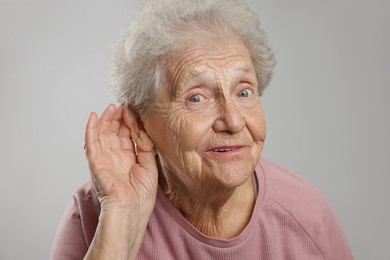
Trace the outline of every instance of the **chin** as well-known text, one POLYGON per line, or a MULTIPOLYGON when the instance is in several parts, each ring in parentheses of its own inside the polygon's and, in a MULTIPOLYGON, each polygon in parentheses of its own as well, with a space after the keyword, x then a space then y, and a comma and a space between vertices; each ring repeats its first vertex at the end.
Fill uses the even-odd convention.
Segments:
POLYGON ((212 177, 218 184, 216 185, 222 186, 228 188, 234 188, 238 187, 242 185, 248 181, 248 179, 252 178, 255 166, 250 164, 243 165, 237 164, 235 165, 229 164, 225 165, 219 165, 219 167, 211 172, 213 176, 212 177))

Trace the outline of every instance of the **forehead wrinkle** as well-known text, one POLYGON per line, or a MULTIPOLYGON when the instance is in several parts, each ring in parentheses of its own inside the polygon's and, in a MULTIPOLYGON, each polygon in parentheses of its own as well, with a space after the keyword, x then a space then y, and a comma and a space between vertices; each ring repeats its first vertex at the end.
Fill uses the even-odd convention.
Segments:
MULTIPOLYGON (((230 90, 239 80, 243 76, 251 82, 256 83, 257 79, 255 75, 253 75, 254 71, 248 64, 244 62, 240 62, 236 64, 231 67, 227 67, 231 63, 236 63, 235 59, 234 61, 229 61, 225 64, 219 65, 219 69, 212 66, 205 66, 201 65, 197 67, 191 69, 186 72, 184 76, 185 78, 183 85, 190 83, 195 84, 203 83, 207 85, 213 85, 216 87, 215 92, 218 93, 223 93, 230 90), (230 85, 225 91, 225 84, 230 85)), ((176 86, 180 88, 180 85, 176 86)))
POLYGON ((257 84, 257 79, 255 71, 252 63, 242 62, 238 62, 235 66, 229 67, 225 67, 221 70, 224 72, 221 76, 217 70, 214 76, 215 83, 216 88, 214 90, 215 94, 227 102, 229 100, 229 92, 238 82, 237 78, 241 80, 241 76, 245 76, 250 81, 254 84, 257 84), (235 79, 236 72, 240 75, 235 79), (226 83, 228 87, 224 87, 224 83, 226 83))
MULTIPOLYGON (((196 48, 190 49, 186 52, 184 50, 182 55, 177 55, 178 58, 172 58, 173 62, 168 62, 167 72, 167 76, 169 87, 169 93, 171 97, 175 95, 179 84, 180 79, 186 75, 186 73, 190 73, 191 78, 196 78, 206 73, 210 67, 206 65, 208 61, 216 61, 227 60, 223 64, 219 64, 218 67, 225 68, 229 63, 236 62, 242 58, 248 58, 243 54, 236 51, 231 52, 227 49, 225 49, 218 51, 213 48, 196 48), (185 69, 199 62, 199 68, 195 67, 187 72, 185 69), (193 55, 191 54, 199 52, 199 54, 193 55), (206 56, 208 58, 201 58, 206 56)), ((250 72, 251 70, 247 68, 249 66, 244 62, 240 62, 239 70, 250 72)), ((213 67, 212 70, 216 70, 213 67)))

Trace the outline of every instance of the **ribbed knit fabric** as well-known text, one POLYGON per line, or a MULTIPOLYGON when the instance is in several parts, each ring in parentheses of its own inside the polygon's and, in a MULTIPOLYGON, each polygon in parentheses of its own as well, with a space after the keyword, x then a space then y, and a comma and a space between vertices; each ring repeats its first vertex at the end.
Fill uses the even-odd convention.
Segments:
MULTIPOLYGON (((158 192, 155 209, 152 215, 137 259, 141 260, 145 259, 221 259, 226 260, 249 259, 264 259, 281 260, 285 259, 308 260, 326 259, 331 260, 346 260, 353 259, 351 252, 340 228, 329 206, 321 194, 301 178, 294 174, 267 160, 262 160, 256 168, 258 195, 255 207, 250 221, 245 229, 237 237, 227 240, 211 238, 204 235, 195 229, 173 206, 164 194, 160 188, 158 192)), ((87 183, 75 194, 73 202, 69 206, 58 231, 53 247, 52 259, 82 259, 91 243, 98 220, 99 212, 99 204, 94 193, 91 183, 87 183)))

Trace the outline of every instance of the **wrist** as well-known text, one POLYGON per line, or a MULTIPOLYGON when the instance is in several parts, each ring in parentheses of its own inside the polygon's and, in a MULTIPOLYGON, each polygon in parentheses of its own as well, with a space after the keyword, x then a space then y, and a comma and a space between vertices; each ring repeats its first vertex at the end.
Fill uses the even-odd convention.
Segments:
POLYGON ((135 259, 143 240, 144 234, 147 227, 152 210, 146 210, 145 208, 129 207, 120 207, 116 204, 102 204, 99 221, 92 244, 87 255, 92 259, 135 259))

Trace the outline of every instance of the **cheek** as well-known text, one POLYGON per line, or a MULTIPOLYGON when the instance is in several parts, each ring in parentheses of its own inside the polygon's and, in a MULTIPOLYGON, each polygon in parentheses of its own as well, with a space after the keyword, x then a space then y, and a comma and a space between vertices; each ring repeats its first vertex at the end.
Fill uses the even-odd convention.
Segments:
POLYGON ((247 126, 250 133, 255 142, 262 145, 264 143, 266 136, 266 126, 265 117, 262 109, 260 105, 259 107, 251 111, 246 115, 245 116, 247 126))
POLYGON ((198 114, 199 115, 194 115, 186 111, 178 111, 178 113, 172 113, 167 122, 167 128, 169 132, 173 135, 176 140, 175 143, 176 147, 174 148, 178 149, 178 152, 190 152, 195 151, 210 128, 209 123, 206 121, 210 119, 207 116, 198 114))
POLYGON ((168 145, 168 139, 165 137, 168 135, 166 125, 166 120, 169 115, 169 111, 167 107, 165 107, 161 104, 156 104, 152 110, 151 110, 147 116, 142 119, 144 127, 147 133, 157 147, 157 148, 164 147, 168 145))
POLYGON ((266 128, 264 115, 262 110, 260 106, 259 111, 253 111, 249 117, 249 115, 245 118, 247 118, 247 127, 250 134, 253 139, 254 143, 252 147, 250 152, 253 163, 252 167, 255 167, 261 156, 266 136, 266 128))
POLYGON ((191 152, 195 150, 203 138, 206 134, 209 125, 207 121, 210 117, 201 114, 195 115, 189 113, 179 105, 174 105, 165 103, 156 104, 156 105, 144 122, 146 130, 154 142, 159 151, 168 154, 174 153, 176 156, 183 157, 185 153, 191 152))

